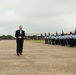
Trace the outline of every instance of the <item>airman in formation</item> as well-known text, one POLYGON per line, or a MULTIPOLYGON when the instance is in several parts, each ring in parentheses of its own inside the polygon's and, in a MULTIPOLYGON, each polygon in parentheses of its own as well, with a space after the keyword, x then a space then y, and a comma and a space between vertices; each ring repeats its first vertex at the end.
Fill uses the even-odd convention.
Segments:
POLYGON ((62 33, 61 35, 58 35, 56 31, 56 35, 52 34, 52 35, 45 36, 45 44, 49 44, 56 45, 68 46, 72 47, 76 46, 76 34, 73 34, 71 31, 70 34, 66 34, 62 33))

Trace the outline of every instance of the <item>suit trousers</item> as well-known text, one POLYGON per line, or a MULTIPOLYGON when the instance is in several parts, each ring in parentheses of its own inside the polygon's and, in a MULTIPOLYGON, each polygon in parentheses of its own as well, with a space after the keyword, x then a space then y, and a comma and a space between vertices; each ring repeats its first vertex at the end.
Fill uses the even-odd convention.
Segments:
POLYGON ((18 53, 22 54, 23 48, 23 41, 24 40, 21 39, 17 40, 17 55, 18 53))

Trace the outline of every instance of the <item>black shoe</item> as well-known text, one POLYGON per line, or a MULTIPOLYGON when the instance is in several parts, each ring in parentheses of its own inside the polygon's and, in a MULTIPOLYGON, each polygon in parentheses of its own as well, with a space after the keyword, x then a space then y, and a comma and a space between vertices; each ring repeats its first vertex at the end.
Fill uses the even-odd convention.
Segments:
POLYGON ((19 54, 22 55, 22 53, 19 54))
POLYGON ((19 56, 19 54, 16 55, 19 56))

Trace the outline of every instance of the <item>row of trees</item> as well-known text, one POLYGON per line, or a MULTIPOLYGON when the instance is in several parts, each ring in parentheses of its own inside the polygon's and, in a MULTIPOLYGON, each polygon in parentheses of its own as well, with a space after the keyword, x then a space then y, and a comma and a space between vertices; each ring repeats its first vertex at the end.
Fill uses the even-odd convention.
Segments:
POLYGON ((10 40, 16 39, 11 35, 2 35, 1 37, 0 35, 0 39, 2 40, 6 39, 4 40, 12 39, 10 40))
MULTIPOLYGON (((44 39, 44 36, 43 35, 39 36, 35 35, 30 36, 31 35, 25 37, 26 40, 37 40, 44 39)), ((1 35, 0 38, 0 40, 14 40, 16 38, 11 35, 1 35)))

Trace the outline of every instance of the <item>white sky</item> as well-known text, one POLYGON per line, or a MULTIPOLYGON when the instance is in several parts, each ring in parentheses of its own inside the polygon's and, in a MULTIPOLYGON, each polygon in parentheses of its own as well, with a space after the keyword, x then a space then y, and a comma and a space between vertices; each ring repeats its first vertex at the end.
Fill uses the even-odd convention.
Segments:
POLYGON ((14 35, 15 31, 18 29, 19 25, 22 25, 24 30, 26 31, 24 32, 57 32, 55 31, 60 32, 63 30, 65 32, 67 32, 74 31, 76 27, 76 0, 0 0, 0 32, 1 36, 3 34, 9 34, 14 35))

